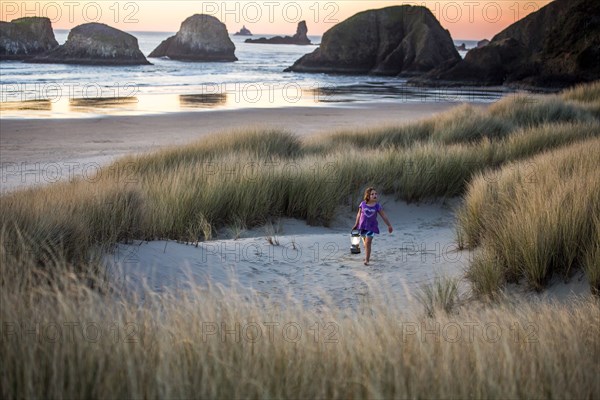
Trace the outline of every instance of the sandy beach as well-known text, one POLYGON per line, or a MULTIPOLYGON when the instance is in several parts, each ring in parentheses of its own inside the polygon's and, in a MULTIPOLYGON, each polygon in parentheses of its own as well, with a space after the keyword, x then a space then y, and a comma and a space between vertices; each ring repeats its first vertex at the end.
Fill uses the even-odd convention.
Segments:
POLYGON ((348 128, 368 128, 389 124, 401 124, 421 119, 457 106, 457 102, 434 102, 430 103, 388 103, 370 104, 341 107, 299 107, 192 112, 134 116, 110 116, 95 118, 49 119, 2 119, 0 133, 1 193, 18 188, 53 182, 81 174, 89 174, 122 155, 149 151, 166 146, 181 145, 194 141, 207 134, 253 127, 272 127, 281 128, 299 135, 306 135, 348 128))

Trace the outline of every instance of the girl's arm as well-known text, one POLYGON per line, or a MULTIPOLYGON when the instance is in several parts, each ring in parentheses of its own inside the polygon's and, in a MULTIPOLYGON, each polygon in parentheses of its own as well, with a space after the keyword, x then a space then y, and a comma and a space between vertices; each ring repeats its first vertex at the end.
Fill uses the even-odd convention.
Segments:
POLYGON ((361 212, 361 208, 359 207, 356 218, 355 223, 354 227, 353 225, 353 230, 356 229, 357 229, 359 223, 361 212))
POLYGON ((388 218, 384 211, 385 210, 380 210, 379 213, 384 221, 388 227, 388 232, 391 233, 393 232, 393 229, 391 223, 390 223, 388 218))

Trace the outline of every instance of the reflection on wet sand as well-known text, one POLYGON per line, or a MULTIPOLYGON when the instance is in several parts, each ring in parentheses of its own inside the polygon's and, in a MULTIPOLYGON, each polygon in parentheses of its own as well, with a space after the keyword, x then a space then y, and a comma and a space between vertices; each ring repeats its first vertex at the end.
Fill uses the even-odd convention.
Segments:
POLYGON ((387 99, 405 102, 439 102, 450 101, 463 102, 467 101, 484 102, 492 102, 507 94, 507 89, 471 87, 431 87, 408 86, 400 80, 396 83, 371 81, 361 84, 355 84, 343 86, 325 85, 304 90, 314 96, 315 102, 334 103, 365 101, 375 96, 380 99, 387 99))
POLYGON ((123 109, 131 109, 133 105, 137 104, 139 101, 137 97, 112 97, 110 98, 78 98, 69 100, 69 105, 70 111, 77 112, 97 112, 99 108, 100 110, 112 109, 116 110, 123 109))
POLYGON ((0 102, 0 111, 48 111, 52 110, 52 102, 49 100, 30 100, 26 101, 6 102, 0 102))
POLYGON ((358 100, 357 99, 345 98, 340 95, 347 94, 352 94, 349 92, 344 90, 340 87, 336 87, 332 85, 326 86, 321 86, 314 88, 304 89, 303 92, 306 96, 311 97, 315 103, 350 103, 358 100))
POLYGON ((180 108, 211 108, 224 105, 227 103, 227 93, 209 93, 207 94, 201 94, 179 95, 180 108))

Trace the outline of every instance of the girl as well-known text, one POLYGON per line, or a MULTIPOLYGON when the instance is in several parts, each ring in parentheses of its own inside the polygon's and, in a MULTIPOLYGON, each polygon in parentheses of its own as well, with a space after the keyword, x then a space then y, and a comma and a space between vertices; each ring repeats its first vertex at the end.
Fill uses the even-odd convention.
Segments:
POLYGON ((379 234, 377 215, 379 213, 388 227, 388 232, 392 233, 393 229, 381 205, 377 201, 378 195, 373 187, 370 187, 365 190, 364 199, 360 204, 353 229, 360 229, 361 236, 363 240, 366 255, 365 256, 364 265, 367 266, 369 264, 371 252, 371 246, 374 234, 379 234))

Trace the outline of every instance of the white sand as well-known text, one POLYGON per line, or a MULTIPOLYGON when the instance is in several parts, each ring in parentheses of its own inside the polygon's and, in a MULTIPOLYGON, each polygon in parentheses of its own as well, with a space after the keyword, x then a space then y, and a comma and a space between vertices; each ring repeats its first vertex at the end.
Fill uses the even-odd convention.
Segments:
MULTIPOLYGON (((469 251, 457 251, 454 235, 453 208, 458 202, 414 205, 384 199, 382 203, 395 229, 390 235, 385 228, 374 240, 370 266, 363 266, 364 252, 356 256, 350 253, 350 231, 356 214, 348 209, 340 212, 331 228, 307 226, 303 221, 288 219, 281 220, 280 233, 275 234, 280 245, 271 245, 267 240, 268 234, 263 228, 245 232, 239 240, 224 239, 200 243, 198 247, 174 242, 138 242, 129 245, 119 244, 114 254, 107 256, 106 261, 113 271, 119 270, 119 279, 130 287, 141 289, 143 280, 151 290, 162 291, 166 289, 185 288, 191 277, 197 284, 205 285, 209 282, 229 286, 232 278, 245 288, 251 288, 275 300, 283 300, 289 295, 308 306, 319 305, 329 296, 333 304, 343 307, 355 307, 369 300, 376 291, 390 290, 407 305, 418 303, 410 299, 419 292, 422 285, 433 281, 436 276, 461 277, 470 257, 469 251)), ((468 290, 468 286, 463 282, 461 292, 468 290)), ((386 225, 380 220, 380 229, 386 225)))
POLYGON ((578 271, 566 282, 563 277, 556 276, 551 279, 546 289, 541 292, 537 292, 530 290, 524 283, 514 284, 509 284, 505 291, 509 298, 517 299, 517 301, 538 302, 551 302, 566 303, 578 298, 586 296, 591 296, 590 285, 583 271, 578 271))

